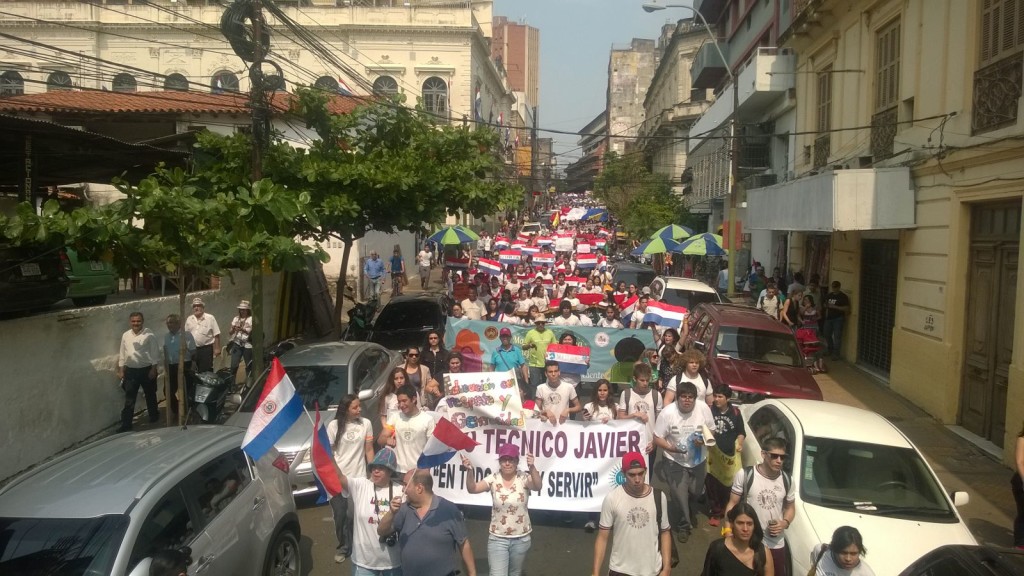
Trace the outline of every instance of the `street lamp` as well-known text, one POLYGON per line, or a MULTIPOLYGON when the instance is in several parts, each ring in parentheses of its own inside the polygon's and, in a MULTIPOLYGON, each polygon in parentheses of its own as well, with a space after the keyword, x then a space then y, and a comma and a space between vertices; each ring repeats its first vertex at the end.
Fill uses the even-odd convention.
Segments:
POLYGON ((733 109, 732 134, 730 167, 731 179, 729 198, 729 210, 728 214, 726 236, 733 236, 728 242, 729 249, 728 256, 728 297, 736 297, 735 280, 737 244, 737 199, 739 192, 739 174, 740 136, 738 124, 738 107, 739 103, 737 79, 733 73, 729 64, 719 45, 717 38, 703 15, 691 6, 678 4, 664 4, 662 0, 649 0, 641 5, 645 12, 651 13, 668 8, 681 8, 691 11, 700 21, 708 35, 725 68, 732 85, 733 109))

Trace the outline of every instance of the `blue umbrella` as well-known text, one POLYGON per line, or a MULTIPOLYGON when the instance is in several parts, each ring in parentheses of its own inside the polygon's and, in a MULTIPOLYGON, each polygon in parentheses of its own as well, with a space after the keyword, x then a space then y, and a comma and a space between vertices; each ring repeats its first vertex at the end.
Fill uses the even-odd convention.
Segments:
POLYGON ((714 234, 706 233, 692 236, 685 240, 673 251, 687 255, 708 256, 723 256, 728 254, 728 250, 722 248, 722 237, 714 234))
POLYGON ((478 241, 479 237, 475 232, 461 226, 447 226, 428 237, 428 241, 443 245, 455 245, 478 241))
POLYGON ((685 226, 670 224, 660 229, 650 236, 651 239, 658 237, 668 238, 674 240, 680 240, 688 238, 693 235, 693 230, 685 226))
POLYGON ((647 254, 656 254, 668 252, 678 252, 681 246, 680 243, 668 238, 654 238, 643 243, 631 252, 632 255, 637 256, 647 254))

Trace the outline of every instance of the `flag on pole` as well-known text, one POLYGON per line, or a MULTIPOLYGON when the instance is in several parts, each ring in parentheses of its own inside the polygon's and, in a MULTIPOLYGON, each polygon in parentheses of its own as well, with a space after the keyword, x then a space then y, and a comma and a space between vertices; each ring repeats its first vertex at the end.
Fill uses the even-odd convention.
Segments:
POLYGON ((623 298, 623 300, 620 305, 620 317, 625 323, 629 320, 636 308, 636 305, 639 299, 639 296, 634 296, 628 299, 623 298))
POLYGON ((549 344, 545 354, 545 360, 549 360, 558 362, 560 370, 565 373, 578 374, 586 374, 588 369, 590 354, 590 347, 558 344, 549 344))
POLYGON ((274 358, 270 371, 242 443, 242 450, 254 460, 258 460, 285 434, 301 415, 303 410, 302 400, 280 362, 278 358, 274 358))
POLYGON ((432 435, 427 441, 417 462, 417 468, 424 469, 442 465, 447 462, 460 450, 470 451, 479 444, 457 428, 457 427, 444 417, 440 417, 437 421, 432 435))
POLYGON ((643 321, 650 322, 662 327, 678 329, 687 316, 687 309, 682 306, 675 306, 663 302, 651 301, 648 305, 643 321))
POLYGON ((559 227, 561 219, 561 212, 554 212, 551 217, 551 228, 556 229, 559 227))
POLYGON ((318 403, 313 406, 316 413, 311 450, 312 471, 320 494, 319 503, 325 503, 343 491, 339 470, 331 452, 330 441, 325 426, 321 423, 318 403))

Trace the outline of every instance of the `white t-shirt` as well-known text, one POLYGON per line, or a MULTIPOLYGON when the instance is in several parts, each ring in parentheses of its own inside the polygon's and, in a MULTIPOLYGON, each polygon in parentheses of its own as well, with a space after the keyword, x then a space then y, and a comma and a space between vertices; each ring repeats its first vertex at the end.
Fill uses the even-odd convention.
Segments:
POLYGON ((614 318, 609 320, 603 316, 598 322, 597 326, 603 328, 609 328, 620 329, 624 328, 623 324, 619 320, 614 318))
POLYGON ((673 446, 685 445, 687 449, 686 453, 681 453, 665 451, 665 456, 684 467, 691 468, 699 465, 705 461, 707 456, 707 447, 694 445, 692 441, 693 435, 703 425, 713 429, 715 425, 714 418, 709 406, 705 403, 697 401, 694 405, 694 409, 688 414, 681 413, 678 408, 678 403, 674 402, 661 411, 657 419, 654 430, 655 435, 665 440, 673 446))
POLYGON ((645 445, 653 440, 654 428, 656 416, 662 409, 662 397, 652 388, 650 388, 646 394, 640 394, 634 389, 626 389, 631 392, 624 390, 620 396, 617 406, 617 410, 624 411, 626 415, 641 412, 648 414, 648 420, 646 424, 644 443, 645 445), (627 406, 627 396, 629 397, 627 406))
POLYGON ((542 401, 542 409, 557 415, 565 413, 570 405, 570 401, 578 398, 575 386, 561 380, 557 388, 553 388, 546 382, 537 387, 536 394, 536 398, 542 401))
POLYGON ((679 382, 691 382, 697 387, 697 398, 705 401, 713 397, 713 389, 700 373, 695 379, 690 377, 684 372, 671 378, 666 388, 666 392, 670 392, 677 393, 676 387, 679 382))
POLYGON ((359 421, 348 423, 343 432, 339 441, 334 442, 338 427, 337 419, 332 419, 327 426, 327 434, 332 444, 332 450, 335 461, 343 474, 350 478, 365 478, 367 474, 367 466, 365 452, 365 440, 373 440, 373 431, 371 422, 365 418, 360 418, 359 421))
POLYGON ((475 302, 467 298, 461 302, 461 306, 463 309, 465 317, 471 320, 480 320, 486 313, 486 305, 479 297, 475 302))
MULTIPOLYGON (((795 500, 795 489, 791 481, 789 492, 785 492, 785 483, 782 475, 773 480, 767 478, 754 467, 754 479, 746 498, 747 503, 755 509, 760 523, 764 531, 764 545, 771 549, 779 549, 784 547, 784 532, 774 537, 769 535, 768 530, 769 520, 782 520, 784 501, 791 502, 795 500)), ((746 475, 746 468, 742 468, 736 472, 731 489, 732 493, 742 496, 746 475)))
MULTIPOLYGON (((852 569, 844 569, 838 566, 833 557, 831 549, 827 549, 822 555, 817 567, 815 574, 817 576, 874 576, 874 572, 862 559, 859 564, 852 569)), ((810 557, 810 565, 813 566, 824 544, 818 544, 812 549, 810 557)))
POLYGON ((639 498, 629 495, 621 485, 611 491, 603 502, 599 521, 600 529, 613 529, 612 547, 609 566, 611 570, 625 574, 638 575, 655 575, 660 573, 662 567, 661 554, 658 549, 659 533, 670 529, 667 498, 662 491, 662 509, 661 522, 657 523, 657 511, 652 487, 645 496, 639 498))
POLYGON ((397 545, 390 547, 380 542, 376 531, 378 523, 389 509, 390 504, 389 495, 400 496, 404 493, 403 485, 394 482, 390 488, 386 486, 382 488, 375 486, 372 481, 365 478, 348 477, 348 485, 353 504, 354 522, 352 560, 357 566, 372 570, 387 570, 401 565, 400 549, 397 545))
POLYGON ((428 412, 421 409, 415 416, 409 417, 402 412, 388 416, 388 425, 395 427, 396 443, 395 449, 399 472, 404 473, 409 470, 416 468, 417 461, 427 441, 432 434, 435 426, 434 417, 428 412))
POLYGON ((616 419, 616 408, 614 405, 604 406, 597 406, 593 401, 584 405, 584 410, 590 414, 594 422, 605 422, 616 419))
POLYGON ((570 314, 568 318, 566 318, 561 315, 559 315, 552 320, 551 323, 552 325, 561 326, 580 326, 581 324, 580 318, 573 314, 570 314))
POLYGON ((421 250, 417 255, 417 265, 424 267, 429 267, 431 263, 432 256, 431 252, 425 250, 421 250))

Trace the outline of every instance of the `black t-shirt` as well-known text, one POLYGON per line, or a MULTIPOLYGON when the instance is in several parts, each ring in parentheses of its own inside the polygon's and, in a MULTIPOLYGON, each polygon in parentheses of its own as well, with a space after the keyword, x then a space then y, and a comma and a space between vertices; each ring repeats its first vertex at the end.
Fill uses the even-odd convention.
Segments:
POLYGON ((829 292, 826 296, 825 302, 826 300, 825 318, 828 319, 843 317, 845 312, 829 308, 828 306, 837 306, 850 307, 850 301, 847 295, 840 291, 838 292, 829 292))

